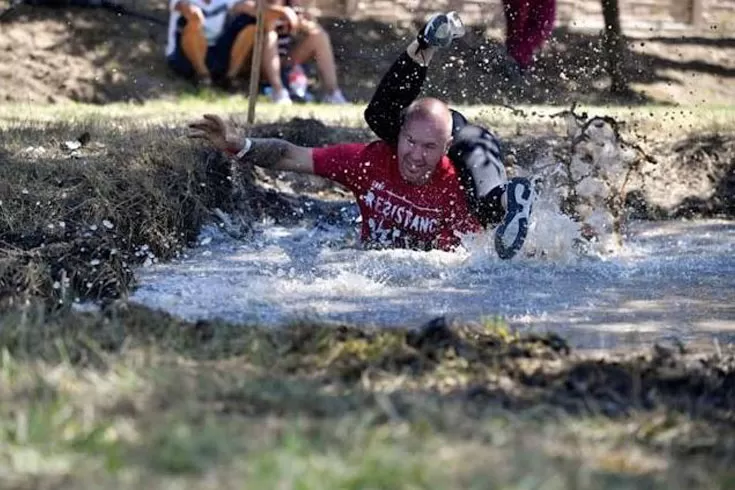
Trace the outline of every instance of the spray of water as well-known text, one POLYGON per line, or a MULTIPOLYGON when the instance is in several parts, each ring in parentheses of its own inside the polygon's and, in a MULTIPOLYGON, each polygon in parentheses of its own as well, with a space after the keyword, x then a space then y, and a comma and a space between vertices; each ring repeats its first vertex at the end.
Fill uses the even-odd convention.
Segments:
MULTIPOLYGON (((567 131, 568 150, 561 154, 550 149, 540 153, 531 161, 515 169, 517 175, 531 178, 538 195, 531 218, 528 239, 524 249, 524 257, 567 263, 581 257, 605 258, 622 252, 626 215, 624 207, 626 184, 631 173, 636 170, 641 160, 641 153, 621 139, 617 122, 610 118, 579 116, 573 109, 563 113, 567 131)), ((467 240, 467 248, 487 253, 491 242, 488 235, 478 240, 467 240)))
POLYGON ((251 224, 247 236, 234 239, 221 231, 237 220, 224 216, 221 227, 207 227, 200 238, 201 246, 191 250, 189 257, 171 264, 158 264, 140 272, 140 288, 131 299, 192 319, 220 317, 237 322, 256 322, 276 326, 303 319, 385 326, 418 325, 441 314, 475 320, 484 316, 500 316, 515 326, 532 329, 576 329, 587 342, 599 344, 599 337, 606 328, 610 335, 641 330, 637 315, 647 315, 647 328, 658 335, 687 331, 703 317, 726 318, 730 311, 719 306, 726 292, 722 285, 732 283, 732 259, 729 258, 733 234, 713 233, 704 238, 667 225, 652 225, 654 228, 646 234, 646 227, 636 222, 631 242, 620 248, 616 233, 623 215, 618 208, 626 177, 635 161, 608 120, 571 121, 568 151, 560 155, 557 148, 539 154, 531 161, 519 166, 517 174, 530 176, 538 192, 523 253, 510 261, 501 260, 494 251, 494 230, 463 237, 463 246, 457 251, 363 250, 355 242, 359 220, 353 203, 337 220, 318 213, 297 226, 280 226, 268 221, 251 224), (695 304, 681 299, 681 292, 697 289, 698 298, 710 298, 695 304), (655 226, 668 227, 660 234, 656 234, 655 226))

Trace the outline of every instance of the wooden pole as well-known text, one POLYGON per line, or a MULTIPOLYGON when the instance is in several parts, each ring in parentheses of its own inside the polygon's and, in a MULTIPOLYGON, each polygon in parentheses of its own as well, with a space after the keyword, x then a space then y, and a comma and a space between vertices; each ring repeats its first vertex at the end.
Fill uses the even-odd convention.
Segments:
POLYGON ((256 33, 253 53, 252 54, 252 59, 250 79, 248 113, 247 119, 249 124, 254 123, 256 100, 258 95, 258 91, 260 79, 260 70, 262 55, 265 33, 264 13, 266 0, 257 0, 256 21, 256 33))
POLYGON ((607 58, 607 70, 611 79, 611 92, 616 93, 621 93, 627 91, 627 85, 622 67, 627 53, 627 48, 624 42, 620 17, 619 0, 602 0, 602 12, 605 25, 604 34, 604 47, 607 58))
POLYGON ((697 27, 701 27, 704 23, 704 18, 703 14, 705 10, 704 5, 704 0, 693 0, 691 7, 691 24, 697 27))

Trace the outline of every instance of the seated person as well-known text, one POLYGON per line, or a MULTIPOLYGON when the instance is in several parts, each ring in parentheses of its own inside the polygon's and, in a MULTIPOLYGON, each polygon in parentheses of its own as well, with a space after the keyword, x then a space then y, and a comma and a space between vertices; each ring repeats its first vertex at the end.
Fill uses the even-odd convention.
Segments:
POLYGON ((309 100, 309 95, 305 90, 304 82, 299 82, 299 78, 304 81, 303 66, 313 60, 316 64, 317 71, 323 95, 322 102, 333 104, 343 104, 347 101, 338 84, 337 69, 333 49, 329 35, 303 6, 301 0, 271 0, 272 5, 276 5, 292 9, 299 18, 299 24, 294 30, 284 21, 277 22, 276 29, 278 33, 278 49, 284 82, 288 83, 289 78, 297 84, 291 90, 291 96, 296 98, 309 100))
MULTIPOLYGON (((248 15, 247 3, 240 0, 171 0, 168 39, 166 50, 167 61, 174 71, 187 78, 193 79, 198 86, 210 87, 214 79, 228 87, 239 87, 239 77, 253 50, 256 26, 255 17, 248 15)), ((273 86, 276 95, 286 93, 281 80, 280 68, 271 61, 273 57, 277 57, 277 34, 275 30, 276 22, 288 29, 295 27, 299 22, 292 10, 272 5, 266 10, 265 21, 267 37, 264 46, 262 69, 264 77, 273 86)))

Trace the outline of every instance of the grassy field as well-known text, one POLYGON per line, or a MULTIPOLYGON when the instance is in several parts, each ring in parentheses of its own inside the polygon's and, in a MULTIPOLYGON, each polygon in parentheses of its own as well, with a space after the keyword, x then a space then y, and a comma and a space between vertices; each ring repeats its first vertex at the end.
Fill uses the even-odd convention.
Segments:
MULTIPOLYGON (((77 104, 72 103, 45 105, 6 103, 0 116, 0 124, 7 124, 12 121, 33 122, 86 121, 112 120, 121 121, 130 120, 179 125, 208 112, 233 115, 244 124, 248 108, 247 98, 236 96, 205 95, 200 96, 183 96, 179 99, 166 101, 154 101, 144 104, 132 104, 116 103, 103 105, 77 104)), ((676 136, 694 131, 732 129, 735 125, 735 106, 727 103, 712 105, 683 106, 658 105, 636 106, 579 106, 576 110, 594 115, 608 115, 626 123, 632 129, 638 129, 642 132, 657 132, 656 136, 672 135, 676 136)), ((473 120, 487 125, 500 132, 517 130, 524 127, 549 125, 559 127, 562 121, 548 117, 565 109, 557 106, 520 106, 516 108, 499 106, 457 106, 456 108, 473 120)), ((274 105, 267 102, 259 102, 256 111, 256 123, 272 123, 284 118, 299 117, 312 117, 334 126, 356 127, 363 126, 362 113, 364 105, 333 106, 318 104, 295 105, 290 107, 274 105)))
MULTIPOLYGON (((242 121, 248 105, 242 99, 202 99, 136 106, 6 106, 0 116, 0 239, 3 243, 0 265, 0 487, 10 489, 51 488, 151 488, 408 489, 733 488, 735 445, 735 351, 728 345, 694 350, 683 346, 652 346, 640 352, 610 353, 575 352, 558 335, 518 335, 493 319, 466 325, 431 324, 419 331, 379 332, 347 326, 290 325, 278 331, 214 322, 189 323, 124 302, 125 294, 134 284, 135 268, 147 260, 170 260, 186 246, 215 208, 232 209, 232 179, 225 161, 183 138, 185 123, 203 112, 229 113, 242 121), (69 306, 78 298, 103 300, 102 312, 85 313, 69 306), (81 148, 73 143, 86 132, 81 148)), ((579 108, 625 120, 653 144, 701 131, 735 131, 735 111, 728 107, 690 108, 579 108)), ((526 117, 505 108, 469 108, 465 111, 510 136, 526 130, 561 132, 561 121, 547 117, 560 108, 523 107, 526 117)), ((259 123, 275 123, 295 116, 319 118, 329 125, 361 129, 360 108, 300 107, 285 109, 264 104, 258 108, 259 123)), ((269 211, 255 193, 245 206, 254 214, 269 211)))

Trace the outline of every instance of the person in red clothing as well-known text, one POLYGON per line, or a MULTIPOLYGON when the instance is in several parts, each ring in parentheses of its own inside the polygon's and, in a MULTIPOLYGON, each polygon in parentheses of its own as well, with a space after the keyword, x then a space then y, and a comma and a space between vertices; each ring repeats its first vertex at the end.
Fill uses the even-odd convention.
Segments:
POLYGON ((506 48, 508 53, 517 63, 520 70, 527 70, 533 63, 533 57, 535 52, 550 36, 553 30, 556 12, 556 0, 503 0, 503 6, 506 22, 506 48))
POLYGON ((439 248, 447 251, 460 243, 459 234, 481 231, 481 224, 469 212, 456 170, 446 155, 451 139, 452 120, 448 106, 437 99, 423 98, 414 102, 405 110, 402 136, 395 147, 382 140, 367 144, 346 144, 312 150, 313 170, 315 174, 340 183, 352 191, 356 197, 362 218, 362 239, 368 246, 424 249, 439 248))
POLYGON ((450 251, 460 245, 460 234, 480 231, 496 225, 495 246, 500 258, 511 259, 524 244, 534 193, 528 179, 507 179, 499 141, 488 129, 469 124, 464 116, 436 98, 417 98, 426 77, 428 63, 437 49, 448 46, 465 31, 456 13, 433 15, 416 38, 399 57, 383 77, 365 112, 366 121, 380 139, 370 143, 348 143, 319 148, 302 147, 277 138, 238 138, 219 116, 207 115, 190 125, 190 137, 204 139, 242 164, 252 164, 267 168, 313 174, 327 178, 345 186, 353 192, 362 216, 362 240, 369 247, 397 247, 427 250, 437 248, 450 251))

